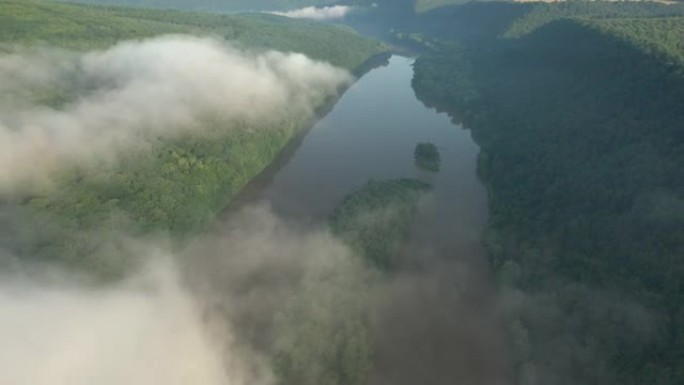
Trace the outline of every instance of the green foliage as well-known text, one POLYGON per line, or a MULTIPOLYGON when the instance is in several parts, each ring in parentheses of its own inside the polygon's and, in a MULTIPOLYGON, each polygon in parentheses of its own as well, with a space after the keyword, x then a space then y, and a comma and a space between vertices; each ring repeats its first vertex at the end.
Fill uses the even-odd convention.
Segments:
MULTIPOLYGON (((415 66, 414 87, 421 100, 448 110, 470 127, 482 150, 477 166, 489 189, 490 215, 487 244, 503 292, 515 300, 509 315, 520 383, 682 384, 684 368, 684 285, 684 236, 684 137, 682 133, 684 85, 681 38, 684 21, 680 17, 607 19, 598 18, 560 19, 545 24, 523 18, 514 27, 518 39, 494 39, 475 45, 463 38, 464 45, 445 44, 436 52, 420 57, 415 66)), ((657 8, 661 6, 618 4, 612 10, 657 8)), ((583 3, 542 9, 593 8, 583 3)), ((610 3, 594 6, 609 11, 610 3)))
POLYGON ((417 204, 422 194, 432 187, 421 181, 410 179, 399 179, 384 182, 371 181, 359 190, 351 194, 340 204, 331 217, 330 224, 332 232, 343 240, 356 252, 364 257, 371 265, 385 271, 391 270, 397 266, 396 256, 403 242, 408 235, 417 204))
POLYGON ((377 279, 375 270, 389 272, 398 265, 396 258, 403 241, 407 238, 419 198, 431 188, 428 184, 412 179, 398 179, 382 182, 370 181, 359 190, 348 195, 331 216, 329 222, 332 233, 346 243, 362 260, 346 260, 349 265, 336 266, 332 271, 305 277, 304 289, 292 298, 275 320, 278 337, 274 347, 274 359, 276 375, 283 384, 311 385, 320 384, 355 385, 365 383, 368 370, 371 364, 373 341, 370 334, 371 303, 368 295, 377 279), (316 279, 322 279, 325 283, 315 285, 316 279), (367 269, 364 265, 370 265, 373 269, 367 269))
POLYGON ((440 8, 420 14, 417 19, 419 28, 425 32, 435 37, 442 38, 449 44, 457 41, 470 43, 485 40, 493 40, 504 34, 512 23, 527 14, 534 8, 536 4, 528 3, 498 2, 470 2, 460 6, 453 6, 440 8))
POLYGON ((416 0, 415 5, 415 9, 417 13, 420 13, 428 11, 448 5, 463 4, 467 2, 467 0, 416 0))
POLYGON ((630 1, 620 2, 588 1, 569 1, 556 3, 543 3, 535 5, 530 12, 514 21, 503 35, 509 38, 517 38, 526 35, 551 22, 562 19, 573 18, 605 19, 614 18, 640 18, 642 22, 647 17, 658 17, 684 14, 684 4, 669 5, 655 2, 634 2, 630 1))
POLYGON ((320 282, 315 286, 305 283, 303 289, 289 300, 285 310, 277 315, 275 322, 277 339, 274 345, 274 362, 275 372, 281 384, 289 385, 316 385, 320 384, 343 385, 359 385, 365 383, 372 356, 372 340, 370 329, 370 308, 369 293, 371 289, 371 283, 361 271, 351 271, 343 266, 338 266, 331 272, 327 272, 320 282))
POLYGON ((74 2, 105 5, 130 6, 154 8, 177 9, 213 12, 237 12, 267 10, 279 10, 292 9, 315 5, 316 6, 322 6, 329 5, 336 2, 335 0, 228 0, 230 1, 222 0, 69 0, 74 2))
POLYGON ((330 217, 329 224, 332 232, 364 260, 348 260, 349 266, 336 266, 332 273, 324 271, 319 278, 305 277, 304 289, 295 295, 276 319, 277 340, 274 347, 276 375, 283 384, 310 385, 323 384, 356 385, 365 383, 372 356, 373 342, 370 333, 370 317, 372 310, 368 295, 375 281, 376 269, 382 272, 389 272, 397 266, 397 255, 409 232, 419 198, 432 187, 422 182, 411 179, 398 179, 383 182, 371 181, 357 191, 347 196, 330 217), (324 278, 325 284, 315 285, 309 282, 324 278), (357 266, 357 262, 374 267, 370 270, 357 266))
POLYGON ((334 65, 352 70, 360 66, 371 56, 385 49, 380 43, 360 36, 348 28, 269 15, 217 15, 166 10, 153 10, 134 8, 102 7, 66 4, 35 0, 5 0, 0 3, 0 45, 33 45, 40 44, 80 50, 104 48, 123 40, 145 38, 165 34, 188 34, 217 36, 250 48, 300 52, 312 58, 327 61, 334 65))
MULTIPOLYGON (((152 142, 144 148, 128 151, 121 160, 63 170, 49 190, 18 198, 13 202, 1 202, 3 211, 13 211, 8 226, 13 234, 2 234, 3 247, 11 244, 12 252, 25 261, 47 261, 105 280, 120 279, 146 257, 135 250, 135 241, 121 238, 161 234, 179 243, 212 224, 216 216, 251 179, 264 169, 293 138, 304 133, 313 123, 314 116, 289 114, 274 116, 260 124, 207 116, 185 134, 152 142)), ((119 41, 172 33, 184 33, 222 37, 248 49, 294 51, 355 71, 384 49, 382 45, 345 28, 266 15, 228 16, 153 10, 80 6, 28 0, 22 1, 0 1, 0 50, 9 52, 27 45, 47 46, 81 50, 105 48, 119 41)), ((359 274, 336 274, 332 280, 327 272, 306 282, 274 322, 274 367, 279 383, 300 385, 321 383, 347 385, 362 384, 370 364, 371 344, 368 334, 367 280, 359 274), (322 289, 311 292, 311 286, 322 289)), ((0 95, 2 102, 18 96, 22 102, 60 109, 77 99, 88 86, 76 78, 73 84, 51 84, 44 88, 20 90, 19 95, 0 95)), ((332 100, 320 100, 318 107, 325 107, 332 100)))
POLYGON ((439 152, 437 148, 434 144, 430 143, 420 143, 416 145, 414 153, 415 163, 417 167, 425 170, 435 172, 439 171, 440 167, 441 159, 439 152))
POLYGON ((221 127, 216 127, 216 133, 202 136, 191 134, 167 141, 152 150, 133 153, 118 165, 66 171, 54 192, 25 199, 22 206, 27 218, 35 218, 25 223, 21 254, 26 257, 62 262, 83 270, 108 275, 117 268, 122 269, 130 267, 100 246, 100 234, 124 229, 130 235, 161 231, 172 234, 178 241, 207 227, 220 211, 244 185, 269 164, 290 139, 309 124, 304 121, 282 121, 278 127, 242 128, 237 127, 221 132, 221 127), (36 226, 38 218, 48 226, 36 226))
POLYGON ((684 64, 684 17, 664 17, 660 18, 634 19, 606 19, 587 21, 588 25, 602 32, 619 38, 629 44, 633 44, 647 55, 659 56, 661 60, 673 65, 679 65, 684 64))
MULTIPOLYGON (((265 168, 290 141, 310 127, 314 116, 289 114, 260 124, 204 116, 197 128, 170 139, 160 139, 144 149, 130 150, 122 160, 64 170, 48 191, 20 198, 11 205, 19 220, 9 226, 15 234, 2 236, 3 246, 12 243, 13 252, 24 261, 47 261, 106 280, 118 280, 141 262, 133 241, 121 237, 162 234, 178 243, 207 228, 244 185, 265 168)), ((171 33, 186 33, 224 37, 250 49, 272 49, 303 52, 311 57, 353 70, 359 68, 385 47, 344 28, 290 20, 273 16, 223 16, 167 11, 66 5, 28 0, 0 2, 0 38, 7 52, 24 45, 45 45, 82 50, 107 47, 119 41, 171 33)), ((371 344, 368 334, 368 303, 362 299, 368 284, 360 275, 338 274, 333 279, 314 277, 322 282, 306 283, 274 322, 275 344, 273 348, 274 367, 279 383, 298 385, 327 383, 350 385, 362 383, 370 364, 371 344), (311 285, 324 289, 310 292, 311 285)), ((20 91, 23 102, 59 109, 78 98, 80 92, 89 87, 75 79, 75 84, 56 84, 40 89, 20 91)), ((320 108, 332 100, 319 100, 320 108)))
POLYGON ((435 36, 445 38, 448 42, 459 41, 463 43, 481 43, 503 38, 508 39, 519 39, 554 21, 566 19, 603 20, 618 18, 639 18, 642 24, 647 18, 684 15, 684 4, 667 5, 655 2, 640 2, 628 1, 618 2, 596 1, 570 1, 550 3, 520 3, 492 1, 494 2, 472 2, 459 6, 445 7, 426 12, 418 16, 419 28, 435 36))
MULTIPOLYGON (((129 153, 121 163, 96 165, 64 171, 50 191, 21 198, 15 205, 25 219, 18 227, 14 251, 22 257, 62 262, 76 268, 105 277, 119 276, 130 264, 115 237, 123 229, 130 235, 154 232, 171 233, 177 240, 204 229, 245 184, 267 166, 290 140, 312 125, 310 117, 290 117, 275 120, 267 127, 247 126, 242 122, 205 119, 201 130, 172 139, 161 140, 148 149, 129 153)), ((319 59, 354 70, 381 50, 381 45, 343 28, 289 20, 285 18, 266 16, 223 16, 169 11, 81 6, 29 0, 23 1, 0 1, 0 40, 8 45, 45 44, 78 49, 102 48, 121 40, 175 32, 218 35, 252 48, 300 51, 319 59)), ((88 88, 76 80, 76 85, 55 84, 45 89, 27 90, 21 96, 33 103, 48 105, 57 109, 79 96, 79 88, 88 88)), ((331 101, 321 100, 321 105, 331 101)))

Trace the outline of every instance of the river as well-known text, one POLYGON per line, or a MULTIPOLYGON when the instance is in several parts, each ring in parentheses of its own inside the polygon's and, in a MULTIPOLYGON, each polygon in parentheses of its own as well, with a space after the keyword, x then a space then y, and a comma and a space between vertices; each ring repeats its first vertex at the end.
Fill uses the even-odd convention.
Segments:
POLYGON ((453 123, 449 117, 426 107, 417 99, 411 86, 413 59, 393 55, 386 66, 374 69, 357 81, 340 99, 329 114, 319 121, 290 154, 249 189, 240 201, 267 202, 279 216, 302 224, 323 222, 345 196, 364 185, 370 179, 382 180, 403 177, 415 177, 430 183, 435 187, 421 202, 411 236, 401 254, 403 266, 377 305, 379 317, 374 335, 376 349, 369 383, 390 385, 443 384, 505 384, 510 374, 503 333, 481 238, 487 219, 487 193, 476 174, 478 147, 467 130, 453 123), (437 173, 422 171, 414 165, 413 151, 419 141, 437 144, 442 157, 441 170, 437 173))

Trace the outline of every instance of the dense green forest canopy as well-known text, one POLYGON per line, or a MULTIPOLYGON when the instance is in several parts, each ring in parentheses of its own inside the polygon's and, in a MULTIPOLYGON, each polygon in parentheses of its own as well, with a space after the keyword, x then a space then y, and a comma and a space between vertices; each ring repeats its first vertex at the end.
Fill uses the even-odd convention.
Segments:
POLYGON ((445 5, 466 2, 462 0, 142 0, 138 1, 134 0, 59 0, 66 2, 102 5, 131 6, 150 8, 175 9, 212 12, 240 12, 263 11, 277 11, 292 10, 307 7, 315 7, 319 8, 340 5, 355 7, 375 7, 386 8, 401 7, 410 10, 416 9, 421 11, 440 7, 445 5))
POLYGON ((661 17, 644 19, 626 18, 613 18, 589 21, 587 25, 636 46, 646 54, 659 57, 666 63, 676 66, 684 63, 684 16, 677 16, 673 17, 661 17))
MULTIPOLYGON (((684 383, 684 130, 684 44, 683 6, 643 2, 567 2, 555 4, 473 3, 458 6, 447 0, 381 1, 378 8, 389 10, 382 20, 426 51, 415 63, 414 89, 424 103, 446 110, 471 129, 481 149, 477 169, 488 189, 490 216, 485 239, 506 313, 519 383, 523 385, 549 384, 674 385, 684 383)), ((202 117, 203 136, 193 132, 160 140, 144 150, 133 151, 114 165, 72 168, 59 173, 51 190, 1 198, 2 209, 23 218, 0 241, 19 257, 61 262, 104 277, 117 277, 129 262, 115 235, 122 229, 133 236, 158 232, 174 234, 179 239, 206 228, 238 191, 276 157, 285 145, 309 128, 314 118, 310 113, 279 118, 260 125, 202 117)), ((29 47, 61 48, 64 52, 102 50, 123 41, 172 34, 210 35, 258 53, 271 49, 298 52, 352 71, 387 48, 346 28, 267 15, 213 15, 178 11, 77 5, 34 0, 7 0, 0 2, 0 53, 21 53, 29 47)), ((431 187, 415 179, 372 181, 347 197, 332 215, 329 228, 371 266, 388 273, 400 263, 396 258, 409 229, 419 199, 431 187)), ((301 324, 302 350, 285 343, 275 363, 280 377, 300 385, 309 353, 323 349, 335 383, 361 383, 370 357, 370 343, 365 337, 365 326, 352 320, 347 332, 360 338, 326 345, 326 338, 339 335, 326 323, 322 338, 306 329, 320 327, 307 304, 287 315, 301 324)), ((224 11, 258 7, 289 8, 332 4, 328 1, 221 2, 166 2, 150 1, 125 4, 224 11)), ((29 90, 24 96, 46 109, 60 111, 89 92, 89 84, 76 82, 29 90)), ((13 101, 13 95, 0 95, 0 102, 13 101)))
POLYGON ((684 270, 683 159, 684 75, 681 7, 656 4, 581 2, 557 4, 470 4, 441 16, 436 27, 427 24, 423 32, 442 43, 416 61, 414 87, 421 100, 450 112, 469 127, 481 148, 478 169, 489 190, 490 216, 486 241, 504 302, 509 303, 508 316, 520 384, 640 384, 645 383, 678 384, 684 381, 684 270))
POLYGON ((254 48, 301 52, 312 58, 327 61, 334 65, 351 69, 361 66, 369 56, 382 49, 380 44, 372 40, 363 38, 348 28, 270 15, 216 15, 168 10, 164 11, 132 8, 82 6, 35 0, 8 0, 0 3, 0 45, 30 45, 41 44, 82 50, 107 47, 119 41, 160 35, 181 33, 216 36, 254 48))
POLYGON ((555 4, 542 3, 534 5, 524 16, 513 21, 503 35, 510 38, 520 37, 533 31, 552 21, 567 18, 586 18, 591 19, 630 18, 648 18, 679 15, 684 15, 684 4, 671 5, 653 2, 619 2, 615 3, 605 2, 597 2, 574 1, 555 4))
MULTIPOLYGON (((10 112, 15 105, 28 121, 35 122, 47 153, 62 142, 72 142, 67 151, 78 153, 99 139, 79 141, 82 131, 109 134, 116 130, 111 146, 119 145, 116 138, 124 138, 122 154, 110 153, 106 146, 96 146, 98 154, 51 170, 48 185, 9 191, 3 178, 0 184, 0 264, 34 265, 75 274, 98 287, 86 286, 87 296, 122 285, 156 257, 184 259, 188 243, 214 243, 196 236, 215 224, 219 213, 249 181, 271 164, 285 147, 303 134, 353 80, 352 74, 362 70, 380 54, 384 57, 386 46, 346 28, 267 15, 216 15, 167 10, 107 7, 19 0, 0 2, 0 90, 0 111, 0 136, 14 140, 11 130, 16 126, 20 134, 25 125, 12 126, 10 112), (134 251, 140 241, 151 247, 134 251), (36 121, 43 114, 53 119, 36 121), (213 83, 225 83, 225 87, 213 87, 213 83)), ((312 282, 293 284, 291 296, 253 329, 268 335, 270 345, 259 351, 259 371, 278 384, 362 384, 371 361, 366 296, 369 283, 359 268, 352 277, 344 267, 335 266, 335 282, 316 283, 315 267, 301 267, 312 282), (324 290, 309 290, 312 284, 324 290)), ((206 253, 187 252, 187 257, 197 266, 206 263, 206 253)), ((315 250, 334 243, 346 257, 349 252, 325 232, 326 243, 315 250)), ((21 170, 22 163, 11 158, 8 165, 21 170)), ((126 328, 118 323, 113 326, 118 336, 126 328)), ((135 334, 136 346, 148 333, 135 334)), ((168 303, 172 319, 178 305, 168 303)), ((275 263, 279 277, 289 275, 275 263)), ((240 334, 241 346, 252 336, 240 334)), ((207 316, 204 307, 192 316, 207 316)), ((223 343, 215 334, 211 345, 223 343)), ((232 322, 227 315, 219 322, 232 322)), ((255 276, 268 270, 262 266, 255 276)), ((235 294, 228 290, 221 298, 235 294)), ((202 366, 202 357, 193 357, 202 366)), ((220 311, 212 308, 212 318, 220 311)))
POLYGON ((335 0, 136 0, 66 0, 64 1, 92 4, 126 6, 132 6, 148 8, 162 8, 201 11, 214 12, 233 12, 256 11, 269 11, 293 9, 309 6, 325 6, 338 2, 335 0))

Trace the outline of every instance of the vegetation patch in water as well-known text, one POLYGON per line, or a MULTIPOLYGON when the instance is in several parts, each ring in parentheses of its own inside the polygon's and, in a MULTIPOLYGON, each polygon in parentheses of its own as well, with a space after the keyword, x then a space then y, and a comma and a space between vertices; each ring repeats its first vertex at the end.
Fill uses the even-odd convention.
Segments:
POLYGON ((420 143, 416 145, 414 153, 415 163, 418 168, 434 172, 438 172, 440 168, 441 157, 437 148, 434 144, 430 143, 420 143))
MULTIPOLYGON (((312 112, 336 99, 337 91, 330 87, 311 85, 321 96, 303 106, 304 113, 285 113, 283 109, 266 107, 267 101, 263 99, 253 108, 262 108, 258 119, 225 112, 223 106, 215 108, 196 102, 196 109, 180 102, 192 119, 173 121, 159 134, 145 136, 155 125, 133 119, 138 115, 128 110, 113 143, 122 142, 123 133, 135 134, 134 144, 146 137, 144 145, 123 145, 106 154, 99 153, 76 165, 65 161, 48 176, 50 186, 20 191, 10 198, 12 209, 23 214, 9 226, 18 230, 9 247, 20 258, 56 262, 97 275, 108 276, 118 275, 130 265, 108 250, 99 236, 105 233, 138 235, 161 232, 181 240, 207 228, 218 213, 246 183, 265 168, 291 139, 310 127, 315 117, 312 112)), ((272 16, 220 15, 132 8, 86 6, 34 0, 9 0, 0 2, 0 54, 10 60, 25 60, 51 76, 29 81, 5 68, 0 75, 4 92, 0 97, 0 105, 9 112, 15 105, 25 109, 30 117, 33 110, 46 111, 55 116, 81 116, 83 100, 110 100, 97 95, 138 96, 139 92, 113 92, 110 87, 127 87, 126 79, 110 84, 105 76, 115 61, 102 60, 103 70, 89 72, 77 64, 104 55, 123 58, 132 50, 150 60, 132 60, 144 70, 131 71, 138 76, 145 76, 144 68, 155 68, 142 84, 149 84, 150 78, 159 79, 164 69, 191 68, 177 63, 180 58, 169 55, 173 60, 148 53, 157 49, 202 52, 236 63, 247 63, 256 55, 274 55, 263 51, 296 52, 353 72, 383 49, 383 45, 345 28, 272 16), (193 37, 188 35, 220 36, 224 39, 193 37), (189 36, 160 37, 168 34, 184 34, 189 36)), ((182 76, 169 77, 159 88, 149 88, 157 97, 146 97, 146 101, 174 112, 169 91, 178 90, 182 98, 200 81, 202 71, 195 69, 194 82, 172 87, 182 76)), ((68 151, 83 153, 86 146, 74 146, 68 151)), ((216 66, 198 57, 192 62, 216 66)), ((93 121, 87 121, 88 132, 95 132, 93 121)), ((258 74, 255 66, 245 64, 244 68, 258 74)), ((302 57, 292 57, 290 63, 302 61, 302 57)), ((54 129, 54 135, 61 135, 66 131, 54 129)), ((107 136, 97 135, 97 140, 102 143, 107 136)), ((231 71, 219 72, 230 78, 231 71)), ((144 113, 152 108, 139 108, 144 113)))
POLYGON ((432 188, 429 184, 413 179, 398 179, 386 181, 370 181, 359 190, 348 195, 334 212, 330 220, 330 226, 333 233, 341 239, 373 266, 385 271, 392 270, 397 264, 396 255, 400 248, 402 243, 408 235, 411 223, 415 215, 418 202, 421 196, 432 188))

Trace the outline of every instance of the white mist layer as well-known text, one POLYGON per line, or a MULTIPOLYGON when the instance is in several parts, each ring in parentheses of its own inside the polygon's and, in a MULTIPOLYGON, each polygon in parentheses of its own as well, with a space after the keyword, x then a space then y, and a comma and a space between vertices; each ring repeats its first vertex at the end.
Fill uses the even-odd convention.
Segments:
POLYGON ((224 372, 222 356, 210 341, 200 315, 191 298, 182 288, 174 271, 169 264, 155 263, 149 270, 132 280, 115 288, 101 289, 70 287, 51 287, 28 282, 2 283, 0 287, 0 360, 3 368, 0 372, 0 383, 16 385, 149 385, 153 384, 176 385, 211 385, 244 384, 240 381, 231 381, 224 372))
POLYGON ((58 167, 97 160, 115 159, 128 149, 145 147, 161 139, 184 133, 202 131, 202 120, 236 121, 249 125, 267 125, 285 117, 306 117, 322 99, 336 92, 339 86, 351 80, 347 71, 314 61, 301 54, 276 52, 254 53, 244 51, 214 39, 185 36, 167 36, 147 40, 126 42, 107 50, 81 54, 57 51, 0 55, 0 152, 0 193, 39 182, 58 167), (48 93, 64 87, 79 88, 79 96, 61 107, 52 107, 29 101, 32 92, 48 93))
POLYGON ((345 17, 353 8, 348 6, 335 5, 337 6, 332 6, 319 8, 312 6, 285 12, 271 12, 274 14, 294 18, 304 19, 321 20, 340 19, 345 17))
POLYGON ((189 246, 170 255, 168 242, 162 239, 127 239, 128 245, 124 252, 149 261, 138 273, 114 286, 104 287, 78 283, 82 280, 52 266, 13 266, 23 274, 9 271, 0 274, 0 385, 272 385, 277 383, 275 369, 282 358, 292 364, 284 374, 286 379, 304 377, 314 384, 330 383, 331 367, 340 364, 359 368, 359 377, 369 358, 369 300, 377 278, 351 250, 325 230, 299 228, 277 217, 268 206, 259 205, 236 212, 218 232, 197 239, 189 246), (356 352, 341 357, 340 352, 356 352))

